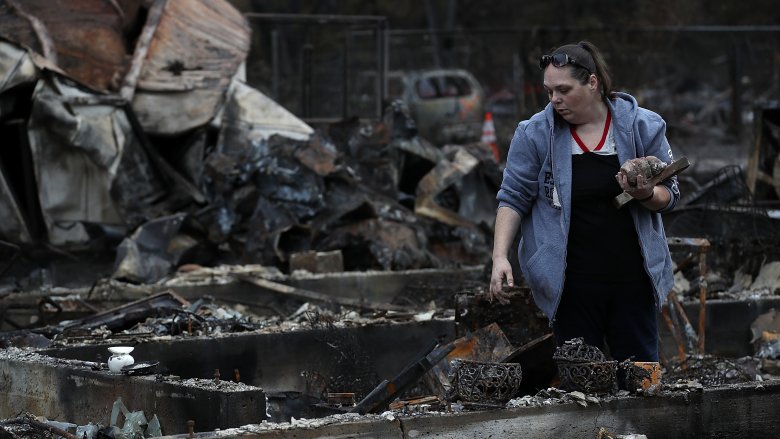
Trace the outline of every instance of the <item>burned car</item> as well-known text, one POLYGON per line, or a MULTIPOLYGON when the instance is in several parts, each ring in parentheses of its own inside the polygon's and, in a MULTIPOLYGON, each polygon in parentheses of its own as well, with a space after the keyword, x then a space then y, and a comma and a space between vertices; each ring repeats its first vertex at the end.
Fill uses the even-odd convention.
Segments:
POLYGON ((438 145, 450 143, 468 143, 480 140, 484 110, 484 95, 481 85, 471 73, 461 69, 436 69, 419 71, 400 71, 390 72, 388 76, 388 99, 403 99, 407 104, 421 136, 438 145))

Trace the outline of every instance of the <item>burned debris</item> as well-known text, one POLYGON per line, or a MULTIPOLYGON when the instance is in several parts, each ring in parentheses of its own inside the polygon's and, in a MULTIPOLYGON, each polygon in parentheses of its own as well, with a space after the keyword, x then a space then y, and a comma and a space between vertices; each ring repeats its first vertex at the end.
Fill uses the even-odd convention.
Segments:
MULTIPOLYGON (((419 134, 407 102, 385 101, 382 117, 370 121, 356 117, 311 126, 246 81, 245 66, 252 37, 247 19, 225 0, 36 1, 0 0, 0 133, 6 140, 0 155, 0 278, 0 323, 11 330, 0 334, 1 395, 0 437, 156 437, 166 433, 217 437, 308 428, 343 437, 368 426, 377 437, 455 430, 473 418, 477 427, 527 416, 575 416, 565 422, 592 427, 594 412, 612 424, 656 428, 645 421, 667 403, 704 432, 718 417, 717 401, 738 394, 757 407, 776 405, 780 364, 776 290, 780 287, 778 216, 771 203, 755 199, 778 188, 772 175, 779 135, 773 112, 761 113, 762 140, 757 142, 747 180, 737 166, 725 167, 704 185, 687 178, 691 188, 677 210, 664 217, 676 265, 677 283, 659 318, 664 330, 661 363, 619 362, 576 339, 558 345, 526 286, 511 288, 507 307, 487 301, 484 263, 488 262, 501 168, 493 149, 481 142, 435 145, 419 134), (565 404, 577 409, 546 413, 532 409, 565 404), (733 334, 746 333, 746 321, 752 321, 750 341, 733 334), (55 422, 33 416, 52 413, 63 419, 55 422), (438 418, 452 423, 427 429, 438 418), (80 286, 62 285, 77 276, 80 286)), ((685 156, 666 170, 673 173, 690 165, 685 156)), ((597 437, 613 437, 612 428, 600 427, 597 437)))
POLYGON ((33 248, 52 245, 78 258, 85 251, 115 253, 112 277, 136 283, 156 283, 180 264, 257 263, 286 269, 293 254, 314 251, 341 251, 345 269, 406 269, 479 264, 489 252, 487 230, 495 204, 484 194, 496 191, 499 169, 481 146, 457 146, 447 154, 418 137, 402 104, 388 106, 385 119, 375 122, 348 120, 317 131, 244 81, 241 66, 248 52, 249 28, 245 19, 226 2, 195 2, 191 8, 163 0, 151 2, 127 2, 109 7, 103 1, 82 1, 67 17, 75 23, 103 13, 106 28, 90 28, 111 38, 104 57, 87 57, 91 43, 82 34, 51 24, 50 9, 45 4, 8 2, 0 16, 7 24, 2 45, 2 128, 11 141, 3 155, 2 200, 5 215, 0 237, 12 245, 23 245, 22 257, 33 248))

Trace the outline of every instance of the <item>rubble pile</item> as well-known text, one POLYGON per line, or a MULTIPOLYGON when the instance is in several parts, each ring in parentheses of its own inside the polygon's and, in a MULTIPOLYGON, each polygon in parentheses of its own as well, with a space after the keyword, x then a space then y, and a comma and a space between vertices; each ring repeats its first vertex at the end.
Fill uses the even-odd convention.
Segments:
POLYGON ((555 405, 569 403, 576 403, 586 408, 590 404, 599 405, 605 396, 599 397, 592 395, 588 395, 579 391, 574 391, 568 392, 564 390, 553 387, 550 388, 543 389, 534 395, 527 395, 517 398, 511 400, 506 403, 506 408, 529 407, 537 407, 555 405))
MULTIPOLYGON (((664 225, 667 235, 672 237, 706 238, 711 245, 707 255, 708 272, 702 273, 695 253, 686 248, 672 253, 673 259, 677 264, 675 291, 683 298, 697 296, 702 286, 706 286, 708 298, 746 300, 775 295, 780 283, 776 261, 780 260, 780 226, 777 195, 770 197, 755 191, 755 182, 750 185, 751 175, 757 172, 755 163, 745 172, 738 165, 729 165, 720 169, 703 185, 690 178, 683 180, 682 197, 674 210, 664 215, 664 225)), ((770 156, 773 146, 767 144, 761 154, 770 156)))
MULTIPOLYGON (((240 427, 246 432, 316 427, 332 423, 498 407, 540 407, 571 403, 585 407, 634 394, 649 396, 776 379, 780 368, 780 321, 773 309, 752 326, 756 356, 733 360, 703 355, 706 299, 727 297, 752 298, 775 295, 780 285, 780 262, 756 263, 758 254, 773 261, 780 238, 776 221, 753 203, 739 175, 731 167, 681 201, 679 209, 665 218, 670 236, 717 236, 712 252, 706 239, 678 238, 686 253, 676 253, 677 285, 663 314, 681 356, 665 363, 663 384, 649 392, 618 390, 619 370, 627 368, 575 340, 556 349, 549 327, 524 286, 513 288, 509 306, 497 307, 486 299, 483 285, 453 296, 453 283, 409 287, 387 302, 319 292, 285 284, 285 271, 400 270, 478 265, 488 261, 500 170, 490 149, 482 144, 435 146, 419 136, 404 102, 390 102, 381 120, 348 119, 328 126, 312 127, 245 82, 243 69, 251 39, 248 23, 226 0, 32 1, 0 0, 0 133, 7 142, 0 152, 0 261, 0 277, 40 247, 70 259, 107 252, 113 261, 111 280, 95 283, 86 298, 114 282, 168 288, 236 283, 253 295, 252 311, 264 308, 262 315, 206 297, 190 302, 169 289, 110 309, 95 308, 86 316, 0 335, 0 348, 22 358, 45 358, 28 347, 56 349, 73 344, 137 343, 179 337, 216 337, 241 332, 279 332, 310 329, 335 361, 330 369, 318 363, 295 365, 306 391, 269 392, 267 418, 291 422, 240 427), (432 339, 392 377, 379 377, 376 359, 347 327, 398 321, 426 322, 438 318, 456 320, 454 340, 432 339), (692 297, 701 298, 700 328, 694 329, 680 301, 692 297), (752 241, 743 235, 759 229, 764 233, 752 241), (744 264, 736 268, 723 262, 725 258, 744 264)), ((98 426, 59 425, 25 415, 0 422, 0 437, 62 437, 99 435, 98 426)), ((113 437, 160 436, 159 420, 129 410, 118 400, 104 434, 113 437)), ((236 382, 215 377, 183 379, 162 373, 144 378, 213 390, 237 391, 244 387, 235 368, 236 382)), ((40 312, 89 305, 78 295, 45 295, 36 304, 40 312)), ((49 358, 54 364, 77 364, 104 372, 106 363, 49 358)), ((157 361, 139 375, 152 373, 157 361)))
MULTIPOLYGON (((709 355, 697 355, 688 357, 685 363, 673 361, 665 372, 664 379, 674 389, 676 383, 684 383, 697 382, 702 386, 709 387, 758 381, 764 381, 760 367, 760 360, 755 357, 745 357, 737 359, 722 358, 709 355)), ((772 377, 767 373, 767 380, 772 377)))
POLYGON ((489 232, 495 207, 494 195, 501 175, 488 147, 480 144, 436 148, 419 137, 402 102, 392 104, 381 121, 348 120, 316 130, 245 82, 242 66, 249 49, 250 30, 245 18, 226 1, 197 0, 185 7, 181 2, 151 1, 110 2, 83 0, 56 8, 47 2, 20 3, 8 0, 0 3, 0 63, 0 130, 9 141, 0 156, 0 212, 0 238, 11 246, 0 251, 26 255, 39 246, 71 255, 104 250, 115 253, 113 277, 136 283, 155 283, 181 264, 255 263, 287 269, 292 254, 313 251, 341 251, 345 270, 406 269, 483 263, 489 255, 489 232), (58 9, 68 10, 64 17, 50 13, 58 9), (84 30, 60 25, 61 19, 84 30))
POLYGON ((766 373, 780 376, 780 315, 774 307, 771 310, 759 316, 751 325, 752 342, 756 353, 755 357, 761 360, 760 369, 766 373))
POLYGON ((120 398, 115 401, 109 425, 105 426, 91 423, 84 425, 79 425, 68 422, 54 421, 41 417, 36 417, 29 413, 25 413, 12 419, 0 420, 0 433, 5 437, 17 439, 29 438, 34 439, 54 438, 77 439, 112 438, 116 439, 149 438, 162 436, 159 420, 155 414, 148 421, 143 411, 129 411, 120 398))
POLYGON ((51 439, 62 437, 69 439, 78 437, 70 434, 66 431, 68 425, 76 425, 66 423, 49 421, 44 419, 40 420, 31 414, 26 413, 14 418, 0 421, 0 434, 4 437, 12 438, 51 439), (60 427, 66 426, 66 429, 60 427))
MULTIPOLYGON (((7 331, 0 334, 0 348, 15 347, 44 348, 61 345, 101 343, 111 340, 126 340, 135 342, 162 337, 182 337, 215 336, 251 331, 266 332, 281 332, 314 329, 324 329, 332 337, 322 341, 333 348, 335 354, 344 359, 340 370, 350 379, 360 373, 369 373, 373 369, 359 353, 351 350, 359 344, 337 331, 342 328, 365 325, 373 325, 391 322, 425 321, 437 318, 451 318, 451 314, 446 311, 402 312, 376 312, 362 313, 348 307, 323 307, 307 302, 291 313, 284 314, 288 306, 268 304, 269 308, 280 314, 256 314, 239 304, 231 306, 219 304, 211 297, 205 297, 191 303, 170 292, 154 295, 149 298, 116 307, 86 318, 63 321, 57 324, 27 330, 7 331)), ((351 381, 342 383, 341 387, 348 388, 356 383, 351 381)))

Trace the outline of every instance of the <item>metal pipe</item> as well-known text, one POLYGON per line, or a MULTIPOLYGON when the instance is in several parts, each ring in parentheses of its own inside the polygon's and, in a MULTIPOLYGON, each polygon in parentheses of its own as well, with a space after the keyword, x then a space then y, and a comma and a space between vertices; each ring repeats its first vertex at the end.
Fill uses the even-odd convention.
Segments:
POLYGON ((326 14, 297 14, 275 13, 243 13, 244 17, 251 20, 258 20, 273 21, 279 23, 283 22, 290 23, 308 23, 331 24, 362 24, 366 22, 382 22, 387 20, 387 16, 361 15, 348 15, 326 14))
POLYGON ((706 301, 708 289, 706 277, 708 271, 707 260, 706 256, 709 249, 709 245, 703 246, 700 247, 699 261, 700 281, 699 280, 700 288, 699 297, 700 307, 699 312, 698 347, 700 355, 704 355, 705 351, 705 331, 706 309, 706 301))
POLYGON ((384 96, 382 88, 383 88, 384 76, 384 63, 381 54, 384 46, 382 40, 384 33, 379 25, 375 30, 376 35, 375 36, 376 61, 375 94, 375 115, 377 119, 381 119, 384 96))
POLYGON ((311 116, 311 110, 312 98, 313 76, 312 72, 313 68, 313 46, 310 44, 304 44, 301 54, 302 89, 302 108, 301 113, 304 118, 311 116))
POLYGON ((698 336, 688 318, 686 313, 675 292, 673 291, 669 293, 669 299, 674 306, 674 310, 683 328, 683 333, 685 337, 687 347, 689 351, 694 352, 694 347, 698 345, 698 336))
POLYGON ((389 68, 389 31, 388 22, 385 20, 384 22, 380 23, 380 25, 382 32, 383 45, 382 48, 382 53, 377 55, 382 57, 383 62, 382 79, 381 83, 382 89, 382 98, 385 99, 388 95, 388 80, 387 80, 389 68))
MULTIPOLYGON (((384 100, 387 95, 388 42, 387 17, 383 16, 363 15, 290 14, 268 13, 243 13, 246 20, 270 22, 274 24, 309 24, 332 25, 349 25, 354 29, 363 29, 374 34, 376 51, 376 75, 375 82, 376 90, 375 95, 376 101, 375 110, 377 119, 381 118, 384 100)), ((313 109, 312 101, 313 97, 312 58, 313 46, 309 45, 304 46, 301 55, 302 78, 301 115, 308 122, 312 117, 313 109)), ((275 98, 279 101, 278 42, 278 37, 275 29, 272 33, 272 50, 273 76, 272 85, 274 90, 275 98)), ((345 87, 343 100, 342 116, 347 118, 349 113, 348 96, 349 88, 345 87)), ((348 67, 350 49, 347 36, 347 46, 345 50, 345 65, 348 67)), ((344 81, 348 86, 348 69, 344 73, 344 81)))
POLYGON ((678 331, 671 318, 667 307, 663 307, 661 311, 662 316, 668 328, 672 334, 677 346, 678 354, 679 359, 680 357, 680 364, 682 369, 685 370, 687 369, 686 360, 686 353, 684 344, 682 339, 678 331))
MULTIPOLYGON (((697 353, 704 355, 705 351, 706 305, 707 287, 706 275, 708 270, 706 256, 710 248, 710 242, 704 238, 691 238, 671 237, 666 239, 669 247, 695 247, 699 249, 698 255, 699 261, 699 282, 700 286, 699 299, 700 305, 698 323, 697 345, 696 348, 697 353)), ((668 297, 670 302, 675 304, 678 309, 678 313, 685 321, 687 332, 693 332, 686 315, 674 292, 671 292, 668 297)))
POLYGON ((432 51, 434 67, 438 69, 442 67, 441 59, 436 20, 436 14, 431 0, 425 0, 424 3, 427 19, 429 26, 429 36, 431 40, 432 51))
POLYGON ((731 94, 730 99, 731 103, 730 122, 730 127, 735 136, 739 139, 742 129, 742 66, 743 63, 741 49, 739 44, 735 44, 732 51, 732 56, 730 57, 729 72, 731 83, 731 94))
MULTIPOLYGON (((506 34, 566 32, 579 33, 606 32, 614 32, 614 30, 606 27, 582 26, 517 26, 510 27, 455 29, 445 29, 441 28, 433 29, 397 29, 390 32, 390 36, 407 36, 424 35, 433 32, 439 35, 458 34, 493 34, 502 33, 506 34)), ((762 32, 773 33, 780 32, 780 26, 774 25, 763 26, 758 25, 754 26, 654 26, 634 27, 621 30, 622 33, 639 33, 662 32, 674 33, 685 32, 708 33, 762 32)))
POLYGON ((349 69, 350 63, 351 41, 349 32, 345 32, 344 39, 342 74, 342 118, 346 120, 349 116, 349 69))
POLYGON ((280 84, 280 74, 279 70, 280 68, 279 63, 280 59, 279 50, 279 33, 278 29, 273 29, 271 32, 271 46, 272 68, 272 89, 273 97, 276 101, 280 101, 280 92, 279 88, 280 84))

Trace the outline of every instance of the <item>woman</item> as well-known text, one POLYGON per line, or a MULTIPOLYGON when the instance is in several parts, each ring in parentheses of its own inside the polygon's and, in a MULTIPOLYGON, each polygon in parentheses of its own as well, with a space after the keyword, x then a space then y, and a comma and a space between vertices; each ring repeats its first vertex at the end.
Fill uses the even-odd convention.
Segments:
POLYGON ((490 292, 490 297, 505 305, 507 296, 502 284, 513 286, 512 270, 507 255, 517 230, 522 227, 522 238, 518 253, 521 268, 538 305, 549 319, 558 343, 581 336, 587 343, 607 350, 614 360, 658 361, 656 309, 662 305, 673 284, 672 265, 660 213, 672 209, 680 197, 676 177, 653 186, 641 174, 633 187, 618 169, 629 160, 641 161, 652 155, 669 164, 673 154, 665 136, 665 123, 659 115, 640 107, 631 95, 612 91, 608 69, 598 49, 588 41, 562 46, 539 60, 544 73, 544 86, 551 101, 545 109, 519 124, 511 144, 498 201, 490 292), (636 199, 621 209, 613 207, 611 200, 624 190, 636 199))

